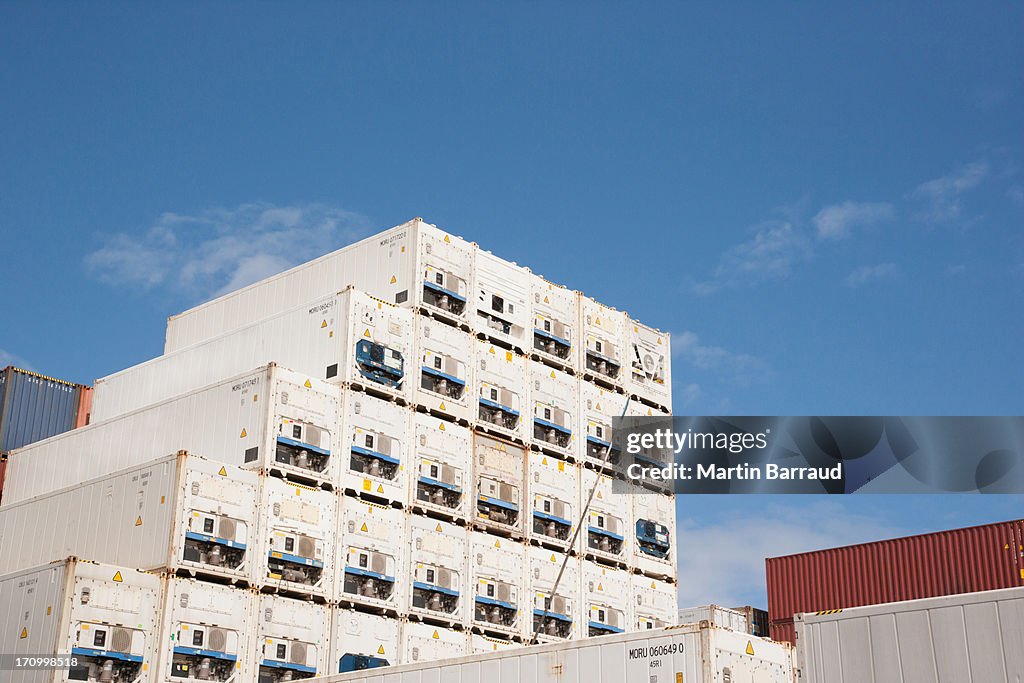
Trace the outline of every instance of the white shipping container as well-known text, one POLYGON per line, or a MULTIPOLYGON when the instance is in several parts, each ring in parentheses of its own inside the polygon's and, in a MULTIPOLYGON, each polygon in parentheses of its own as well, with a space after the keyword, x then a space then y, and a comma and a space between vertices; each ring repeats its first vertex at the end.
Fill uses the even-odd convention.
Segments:
POLYGON ((674 581, 676 577, 676 542, 675 497, 671 495, 645 491, 639 491, 629 496, 633 498, 633 512, 634 522, 632 567, 649 576, 674 581))
POLYGON ((335 493, 313 488, 271 477, 263 477, 257 513, 260 521, 261 549, 255 571, 257 582, 264 590, 331 600, 334 590, 334 563, 338 497, 335 493))
POLYGON ((631 557, 631 537, 633 532, 632 517, 633 498, 625 493, 617 491, 610 477, 587 468, 580 468, 581 481, 579 509, 583 510, 589 497, 590 501, 586 517, 586 527, 581 533, 581 547, 585 558, 624 567, 628 564, 631 557), (595 491, 591 499, 591 490, 595 491))
POLYGON ((402 663, 409 663, 430 662, 464 656, 468 647, 467 638, 464 632, 425 623, 407 621, 403 623, 401 634, 402 655, 401 659, 402 663))
POLYGON ((540 452, 530 451, 527 457, 527 499, 530 510, 530 517, 527 528, 527 537, 531 542, 565 551, 569 550, 573 530, 578 520, 579 506, 579 466, 540 452))
POLYGON ((677 623, 684 624, 698 624, 702 621, 708 621, 721 628, 726 628, 746 633, 751 632, 746 613, 712 604, 679 609, 677 623))
POLYGON ((307 481, 334 484, 338 387, 271 365, 165 401, 32 444, 14 452, 10 458, 4 492, 4 503, 18 502, 184 450, 247 469, 269 471, 307 481))
POLYGON ((97 380, 94 389, 92 415, 94 421, 105 420, 229 378, 272 361, 298 372, 336 384, 349 383, 405 401, 411 400, 411 384, 406 375, 410 368, 413 313, 373 298, 357 290, 347 290, 311 301, 298 300, 275 316, 261 320, 254 318, 250 324, 194 346, 184 348, 97 380))
POLYGON ((409 473, 412 449, 412 411, 394 402, 375 397, 363 392, 344 392, 344 411, 341 423, 341 454, 339 490, 393 504, 404 506, 409 503, 409 473))
POLYGON ((553 643, 546 645, 473 655, 443 662, 411 664, 385 670, 360 672, 324 678, 324 683, 495 683, 670 683, 795 683, 791 645, 743 635, 732 631, 688 625, 651 631, 553 643))
POLYGON ((630 601, 631 585, 631 575, 622 569, 604 566, 585 560, 581 562, 581 574, 580 597, 587 621, 585 630, 582 632, 589 637, 620 633, 631 629, 630 621, 631 609, 630 601))
POLYGON ((584 378, 610 386, 621 387, 624 380, 627 348, 626 329, 628 319, 625 313, 604 305, 588 297, 579 294, 580 334, 582 341, 579 350, 580 357, 578 362, 584 378))
POLYGON ((523 537, 524 522, 522 513, 525 488, 526 450, 519 446, 478 433, 473 433, 474 460, 473 465, 474 489, 476 502, 473 523, 474 527, 517 538, 523 537))
POLYGON ((249 656, 255 680, 261 683, 280 683, 333 673, 327 662, 331 636, 330 607, 280 596, 263 594, 257 597, 255 614, 256 632, 251 641, 253 649, 249 656))
POLYGON ((577 344, 579 317, 579 298, 577 293, 560 285, 554 284, 537 275, 531 275, 532 320, 533 332, 532 353, 542 361, 577 373, 581 368, 578 362, 577 344))
POLYGON ((330 666, 331 670, 342 673, 398 664, 399 660, 399 630, 401 622, 396 619, 351 609, 335 608, 332 612, 332 632, 330 666))
POLYGON ((663 628, 677 623, 677 607, 678 597, 676 585, 649 577, 633 574, 632 579, 632 588, 631 592, 633 605, 632 614, 632 628, 639 631, 663 628))
POLYGON ((414 363, 410 363, 408 370, 413 376, 412 400, 425 410, 466 424, 475 417, 475 398, 471 395, 474 339, 470 335, 459 329, 425 316, 416 316, 415 328, 414 363))
POLYGON ((54 683, 72 680, 111 683, 138 683, 149 680, 156 665, 156 650, 159 637, 157 618, 161 604, 161 580, 157 575, 126 568, 71 559, 4 575, 0 579, 0 650, 6 656, 72 656, 78 661, 69 669, 7 670, 4 679, 10 683, 54 683))
POLYGON ((163 570, 217 577, 228 581, 251 583, 258 553, 256 511, 259 475, 236 467, 181 453, 21 502, 0 507, 0 548, 19 548, 18 552, 0 553, 0 574, 46 563, 62 557, 90 557, 102 562, 150 570, 163 570))
POLYGON ((529 337, 531 311, 530 300, 530 271, 481 249, 476 249, 474 266, 476 298, 475 306, 476 314, 472 327, 476 332, 524 354, 531 345, 529 337))
POLYGON ((246 326, 252 321, 276 315, 300 303, 327 296, 352 286, 394 304, 406 307, 420 307, 435 314, 465 325, 471 319, 472 245, 416 218, 406 223, 171 317, 168 321, 165 352, 169 353, 246 326))
POLYGON ((417 413, 413 417, 413 429, 414 437, 412 447, 413 467, 411 473, 410 492, 413 509, 452 520, 466 520, 470 519, 472 475, 472 432, 468 429, 425 414, 417 413))
POLYGON ((513 352, 497 347, 492 343, 481 340, 474 345, 475 359, 473 396, 477 403, 475 418, 477 427, 511 440, 525 443, 530 434, 524 415, 527 397, 526 358, 513 352))
POLYGON ((343 606, 357 606, 380 613, 397 614, 400 606, 400 592, 397 585, 398 575, 406 550, 406 515, 402 510, 352 497, 345 496, 339 500, 342 508, 336 538, 339 544, 336 597, 343 606))
POLYGON ((467 533, 464 527, 419 515, 406 515, 408 550, 405 563, 406 572, 404 590, 407 613, 418 618, 460 627, 465 623, 466 581, 465 566, 467 533))
POLYGON ((507 639, 497 638, 483 634, 475 633, 470 633, 468 654, 474 654, 498 652, 523 647, 522 643, 507 639))
POLYGON ((635 320, 627 320, 628 360, 628 373, 625 378, 625 388, 628 393, 638 397, 645 402, 671 411, 671 362, 670 335, 635 320))
POLYGON ((573 459, 577 457, 575 432, 579 407, 578 390, 576 378, 535 361, 528 361, 528 376, 532 424, 529 428, 532 446, 562 458, 573 459))
POLYGON ((256 679, 249 660, 256 629, 253 613, 256 594, 250 591, 197 580, 168 576, 165 581, 158 669, 152 679, 156 683, 184 683, 188 681, 213 681, 219 683, 247 683, 256 679))
POLYGON ((615 445, 613 428, 617 419, 627 416, 634 407, 634 403, 626 396, 580 379, 578 386, 580 400, 579 413, 581 421, 579 455, 580 461, 600 469, 611 469, 619 464, 621 453, 619 447, 615 445))
POLYGON ((547 549, 532 546, 527 548, 527 586, 531 600, 532 619, 525 620, 524 641, 530 644, 536 634, 536 641, 540 643, 581 637, 582 631, 580 623, 582 616, 579 597, 580 564, 577 558, 569 556, 560 580, 558 576, 567 556, 547 549), (557 591, 555 584, 558 579, 557 591))
POLYGON ((809 683, 831 683, 835 681, 923 683, 937 681, 963 683, 981 683, 1024 680, 1024 587, 1004 589, 859 607, 814 614, 796 614, 795 621, 799 680, 809 683))
POLYGON ((520 543, 481 532, 471 531, 468 535, 469 542, 467 583, 473 596, 473 604, 469 618, 471 627, 476 630, 492 634, 503 634, 507 637, 521 637, 526 596, 524 592, 525 580, 525 546, 520 543))

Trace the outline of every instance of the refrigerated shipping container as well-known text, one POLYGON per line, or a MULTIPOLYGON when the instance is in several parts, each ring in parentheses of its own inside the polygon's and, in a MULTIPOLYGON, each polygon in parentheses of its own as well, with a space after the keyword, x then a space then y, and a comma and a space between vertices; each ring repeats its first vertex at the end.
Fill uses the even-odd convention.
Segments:
POLYGON ((577 456, 581 462, 592 468, 604 470, 613 470, 620 462, 621 450, 614 440, 613 427, 617 418, 625 417, 632 404, 627 396, 580 379, 577 384, 579 393, 580 439, 577 456))
POLYGON ((340 476, 339 491, 402 507, 409 505, 410 472, 413 452, 412 409, 362 392, 342 392, 343 411, 340 445, 341 460, 339 464, 340 476))
POLYGON ((469 429, 426 414, 416 413, 413 418, 413 467, 411 472, 410 493, 414 510, 449 520, 469 520, 475 508, 473 464, 473 434, 469 429))
POLYGON ((415 322, 413 357, 407 369, 411 376, 412 401, 421 409, 467 425, 476 415, 476 399, 472 394, 473 350, 475 339, 462 330, 424 316, 417 316, 415 322))
POLYGON ((576 378, 535 361, 529 361, 527 375, 530 406, 530 443, 532 447, 565 459, 575 460, 577 456, 576 447, 579 408, 578 385, 576 378))
POLYGON ((586 509, 586 525, 580 534, 580 547, 585 558, 599 562, 625 568, 631 560, 633 543, 632 512, 633 500, 631 495, 617 491, 610 476, 585 468, 580 468, 579 510, 583 511, 589 500, 589 505, 586 509))
POLYGON ((17 502, 150 461, 183 450, 249 470, 263 471, 329 486, 336 485, 338 387, 271 364, 186 394, 24 447, 12 454, 8 503, 17 502))
POLYGON ((467 585, 473 600, 469 622, 471 629, 488 634, 495 634, 514 639, 522 636, 523 630, 525 596, 525 567, 526 550, 523 544, 489 534, 472 531, 468 535, 469 550, 468 554, 467 585))
POLYGON ((472 438, 474 455, 473 468, 475 507, 473 527, 516 538, 522 538, 524 530, 523 508, 525 489, 526 449, 515 444, 495 439, 480 433, 474 433, 472 438))
POLYGON ((471 293, 473 245, 418 218, 191 309, 168 319, 165 352, 170 353, 244 327, 253 321, 277 315, 301 303, 330 295, 351 286, 398 306, 418 308, 456 324, 468 326, 475 315, 471 293))
POLYGON ((649 576, 671 581, 676 579, 676 529, 675 496, 648 491, 638 491, 629 495, 633 500, 633 554, 630 563, 633 568, 649 576))
POLYGON ((396 619, 352 609, 336 608, 332 610, 332 627, 331 652, 329 663, 332 672, 343 673, 399 664, 399 633, 401 622, 396 619))
POLYGON ((529 301, 530 293, 530 271, 478 248, 474 250, 475 300, 476 317, 471 325, 475 332, 522 354, 532 345, 532 331, 530 327, 531 309, 529 301))
POLYGON ((579 598, 580 564, 578 558, 531 545, 527 550, 527 578, 526 585, 530 602, 531 618, 524 622, 524 642, 547 642, 581 637, 583 631, 580 621, 583 616, 579 598))
POLYGON ((166 570, 245 584, 253 583, 258 549, 256 507, 260 481, 257 474, 183 452, 38 497, 0 507, 0 547, 19 550, 0 554, 0 574, 72 556, 93 558, 97 561, 149 570, 166 570))
POLYGON ((440 662, 407 664, 383 670, 371 670, 324 678, 324 683, 494 683, 641 683, 794 683, 792 646, 710 626, 684 625, 658 630, 560 642, 539 646, 478 654, 440 662))
POLYGON ((813 612, 963 593, 1024 586, 1024 519, 1003 522, 766 559, 769 620, 772 639, 793 642, 793 615, 799 612, 813 612))
POLYGON ((581 340, 578 363, 584 378, 611 387, 621 388, 624 384, 624 380, 629 364, 626 354, 628 345, 626 334, 628 319, 625 313, 604 305, 583 294, 579 294, 579 325, 581 340))
POLYGON ((327 667, 331 634, 331 607, 280 596, 263 594, 256 599, 254 618, 256 631, 250 641, 252 649, 248 656, 254 674, 253 678, 260 683, 284 683, 336 672, 327 667))
POLYGON ((625 570, 613 567, 608 567, 584 560, 580 563, 581 571, 580 599, 586 615, 586 625, 581 629, 582 635, 589 637, 620 633, 631 630, 630 619, 631 575, 625 570))
POLYGON ((678 613, 678 624, 698 624, 703 621, 707 621, 721 628, 726 628, 750 634, 751 630, 746 613, 741 611, 711 604, 680 609, 678 613))
POLYGON ((70 558, 65 560, 4 575, 0 579, 0 652, 4 656, 69 657, 75 660, 70 667, 30 670, 5 670, 2 679, 11 683, 53 683, 72 680, 99 683, 138 683, 149 681, 155 669, 160 625, 158 621, 162 598, 162 582, 158 575, 127 568, 70 558))
POLYGON ((433 662, 443 659, 449 659, 464 656, 468 647, 467 636, 465 632, 430 624, 411 621, 407 621, 402 624, 401 635, 401 655, 400 660, 404 663, 433 662))
POLYGON ((105 420, 232 377, 272 361, 297 372, 335 384, 345 384, 407 402, 411 397, 411 380, 407 375, 411 370, 413 315, 411 311, 396 307, 352 288, 314 300, 298 300, 282 312, 262 320, 255 318, 245 327, 115 373, 95 382, 93 400, 93 422, 105 420))
POLYGON ((338 543, 337 580, 335 597, 341 605, 393 616, 404 610, 401 590, 398 584, 400 568, 407 552, 407 538, 406 515, 401 509, 344 495, 339 500, 341 511, 336 539, 338 543))
POLYGON ((627 334, 628 373, 624 380, 624 387, 627 392, 644 403, 658 407, 670 412, 672 403, 670 335, 635 320, 627 320, 627 334))
POLYGON ((801 683, 827 683, 853 681, 860 683, 917 682, 946 681, 960 683, 982 683, 1024 680, 1024 588, 1013 588, 884 604, 796 616, 797 664, 801 683))
POLYGON ((531 355, 536 359, 575 374, 580 370, 577 348, 579 317, 579 299, 576 292, 560 285, 554 284, 537 275, 530 275, 531 286, 533 335, 531 355))
POLYGON ((491 432, 503 438, 523 443, 530 437, 524 413, 527 397, 526 358, 489 342, 481 340, 474 344, 475 365, 473 378, 476 428, 480 430, 491 432))
POLYGON ((460 628, 465 624, 467 590, 466 573, 467 530, 461 526, 419 515, 406 515, 408 553, 403 564, 405 571, 400 579, 402 591, 405 597, 407 614, 414 618, 460 628))
MULTIPOLYGON (((26 445, 75 428, 78 423, 80 410, 83 406, 83 392, 88 387, 9 366, 0 371, 0 452, 8 452, 26 445)), ((88 392, 86 391, 84 400, 88 403, 88 392)))
POLYGON ((677 605, 678 599, 677 588, 675 584, 661 581, 650 577, 633 574, 631 582, 631 595, 633 607, 631 622, 633 630, 643 631, 666 627, 677 624, 677 605))
POLYGON ((574 540, 572 532, 578 521, 580 488, 579 483, 579 466, 541 452, 529 451, 526 460, 527 497, 530 517, 526 522, 527 539, 532 543, 554 548, 564 552, 575 552, 578 548, 569 544, 574 540))

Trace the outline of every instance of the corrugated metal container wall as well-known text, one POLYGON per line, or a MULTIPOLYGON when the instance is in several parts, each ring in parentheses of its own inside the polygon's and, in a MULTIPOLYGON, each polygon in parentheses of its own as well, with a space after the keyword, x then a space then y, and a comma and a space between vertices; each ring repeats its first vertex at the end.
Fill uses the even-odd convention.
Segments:
POLYGON ((2 504, 3 496, 3 491, 4 483, 6 475, 7 459, 6 454, 0 454, 0 504, 2 504))
POLYGON ((1024 585, 1024 519, 766 559, 767 586, 771 637, 775 640, 794 642, 793 614, 805 613, 1013 587, 1024 585))
POLYGON ((81 386, 68 382, 9 366, 0 373, 0 451, 9 451, 25 445, 72 429, 76 424, 81 386))
POLYGON ((92 387, 82 386, 80 389, 79 400, 75 425, 75 429, 89 425, 91 421, 91 415, 92 397, 93 391, 92 387))

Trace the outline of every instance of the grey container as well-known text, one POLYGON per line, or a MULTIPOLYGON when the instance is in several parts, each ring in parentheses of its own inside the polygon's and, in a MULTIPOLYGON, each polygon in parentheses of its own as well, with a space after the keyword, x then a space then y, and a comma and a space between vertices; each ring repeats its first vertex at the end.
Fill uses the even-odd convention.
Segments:
POLYGON ((969 683, 1015 682, 1024 680, 1024 587, 1021 587, 795 615, 799 680, 803 683, 932 683, 938 682, 969 683))
POLYGON ((0 372, 0 452, 10 451, 30 443, 65 432, 75 427, 83 386, 9 366, 0 372))

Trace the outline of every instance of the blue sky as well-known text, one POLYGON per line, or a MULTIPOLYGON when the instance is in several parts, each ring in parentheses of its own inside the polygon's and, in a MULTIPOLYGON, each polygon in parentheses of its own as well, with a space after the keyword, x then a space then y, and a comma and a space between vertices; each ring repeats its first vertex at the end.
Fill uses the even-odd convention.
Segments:
MULTIPOLYGON (((83 382, 161 353, 165 317, 205 298, 417 215, 675 334, 675 397, 678 414, 1024 414, 1021 334, 1024 328, 1023 8, 1011 3, 881 3, 846 7, 685 4, 378 4, 354 3, 183 5, 171 8, 123 4, 6 3, 0 9, 0 202, 4 263, 0 358, 83 382)), ((684 601, 763 601, 758 565, 763 554, 1020 516, 1021 499, 895 497, 843 499, 702 498, 681 504, 684 601)))

